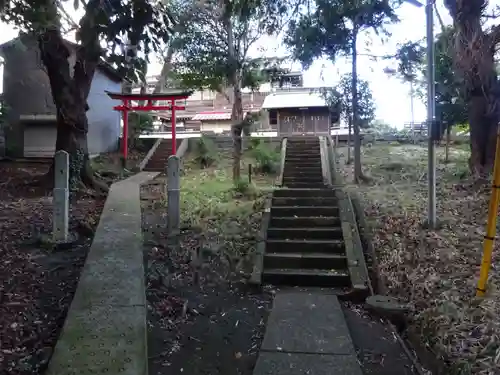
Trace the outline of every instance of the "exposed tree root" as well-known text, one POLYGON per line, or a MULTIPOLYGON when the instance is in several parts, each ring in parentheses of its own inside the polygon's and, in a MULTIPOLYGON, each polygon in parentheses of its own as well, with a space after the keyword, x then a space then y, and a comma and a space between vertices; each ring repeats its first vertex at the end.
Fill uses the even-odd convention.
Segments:
POLYGON ((355 176, 354 181, 354 183, 358 184, 362 183, 366 183, 367 184, 373 181, 373 179, 363 174, 362 174, 358 176, 355 176))
POLYGON ((94 175, 92 168, 91 168, 89 160, 87 160, 84 167, 82 168, 81 175, 81 180, 84 185, 88 188, 92 189, 96 192, 102 196, 106 196, 109 191, 109 186, 104 182, 97 179, 94 175))
MULTIPOLYGON (((89 161, 87 161, 81 171, 80 178, 77 184, 73 190, 79 192, 84 193, 93 197, 105 197, 109 191, 109 186, 103 181, 101 181, 97 178, 96 178, 92 169, 89 161)), ((54 164, 52 164, 48 172, 39 179, 34 181, 33 185, 39 186, 43 186, 49 190, 54 188, 54 164)))

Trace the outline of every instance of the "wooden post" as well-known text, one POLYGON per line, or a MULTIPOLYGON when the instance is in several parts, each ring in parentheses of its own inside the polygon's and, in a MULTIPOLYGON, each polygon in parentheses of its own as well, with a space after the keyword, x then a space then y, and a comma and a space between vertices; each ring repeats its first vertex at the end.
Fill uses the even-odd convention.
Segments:
POLYGON ((167 211, 168 221, 167 225, 168 231, 168 235, 175 235, 179 234, 180 228, 180 159, 176 155, 172 155, 168 158, 167 165, 167 211))
POLYGON ((68 239, 69 213, 69 155, 66 151, 60 150, 54 155, 55 163, 55 177, 53 193, 53 238, 54 242, 66 242, 68 239))
POLYGON ((250 185, 252 182, 252 166, 250 163, 248 166, 248 181, 250 185))
POLYGON ((449 163, 449 151, 451 132, 451 127, 449 124, 446 130, 446 135, 445 154, 445 162, 446 164, 449 163))
POLYGON ((176 112, 175 101, 174 98, 171 102, 171 116, 172 136, 172 155, 176 155, 177 151, 176 129, 176 124, 177 126, 176 119, 176 112))

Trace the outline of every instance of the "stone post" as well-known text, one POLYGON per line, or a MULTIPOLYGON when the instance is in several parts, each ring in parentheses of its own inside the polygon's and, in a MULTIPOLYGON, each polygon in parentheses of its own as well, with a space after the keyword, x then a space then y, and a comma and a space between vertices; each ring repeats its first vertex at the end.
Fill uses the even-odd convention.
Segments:
POLYGON ((167 173, 167 197, 168 235, 175 235, 179 234, 180 228, 180 157, 173 155, 168 158, 166 175, 167 173))
POLYGON ((56 242, 67 242, 68 238, 69 208, 69 155, 67 152, 60 150, 54 155, 55 162, 53 198, 53 240, 56 242))

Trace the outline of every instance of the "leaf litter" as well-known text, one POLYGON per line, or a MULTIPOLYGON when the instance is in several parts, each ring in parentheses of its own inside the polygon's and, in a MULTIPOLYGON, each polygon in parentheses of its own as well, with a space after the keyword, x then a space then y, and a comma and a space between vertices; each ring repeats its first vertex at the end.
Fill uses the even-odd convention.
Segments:
POLYGON ((17 163, 2 160, 0 164, 0 259, 0 361, 0 374, 19 375, 34 375, 43 373, 47 366, 73 296, 86 255, 104 203, 103 199, 96 199, 86 196, 79 196, 72 202, 70 210, 70 232, 80 236, 72 248, 61 251, 52 248, 44 238, 49 238, 52 230, 52 203, 51 192, 32 183, 48 171, 48 165, 40 163, 17 163))
POLYGON ((201 169, 187 160, 181 180, 181 204, 182 226, 178 247, 166 237, 165 178, 161 176, 143 187, 141 194, 143 201, 143 230, 145 241, 145 252, 151 373, 158 374, 172 373, 234 375, 251 375, 254 367, 271 304, 271 293, 252 290, 246 282, 250 275, 261 223, 261 214, 266 196, 264 190, 272 185, 271 176, 254 176, 255 185, 250 183, 243 191, 235 191, 232 185, 230 159, 229 155, 212 168, 201 169))
MULTIPOLYGON (((436 230, 426 230, 423 226, 427 212, 427 149, 418 145, 378 144, 363 150, 362 161, 365 173, 373 179, 369 185, 351 186, 362 199, 366 215, 373 232, 373 243, 378 261, 378 271, 387 292, 412 306, 410 329, 418 335, 422 343, 446 363, 450 374, 462 374, 495 375, 500 373, 500 273, 498 265, 500 245, 496 241, 486 297, 480 300, 474 297, 481 259, 490 192, 489 185, 480 185, 467 177, 467 151, 461 146, 450 149, 450 163, 443 164, 444 149, 438 148, 437 181, 437 210, 440 227, 436 230)), ((348 185, 352 180, 352 166, 345 164, 344 155, 346 150, 340 149, 339 167, 348 185)))

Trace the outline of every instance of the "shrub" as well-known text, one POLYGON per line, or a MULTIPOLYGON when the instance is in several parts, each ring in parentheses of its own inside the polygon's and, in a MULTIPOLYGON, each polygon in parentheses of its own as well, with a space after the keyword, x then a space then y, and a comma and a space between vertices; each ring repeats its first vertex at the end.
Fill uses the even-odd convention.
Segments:
POLYGON ((257 196, 258 191, 256 187, 253 183, 249 183, 247 180, 241 179, 237 181, 236 182, 233 188, 234 192, 241 196, 244 196, 248 198, 253 199, 257 196))
POLYGON ((248 145, 248 149, 250 150, 254 150, 262 144, 261 139, 259 138, 252 137, 249 142, 248 145))
POLYGON ((202 135, 195 144, 195 148, 194 152, 195 156, 195 160, 200 167, 205 168, 210 167, 217 159, 217 152, 215 143, 210 139, 202 135))
POLYGON ((259 172, 268 174, 269 173, 276 173, 279 166, 280 154, 268 146, 262 143, 260 143, 253 151, 253 156, 256 162, 256 167, 259 172))

